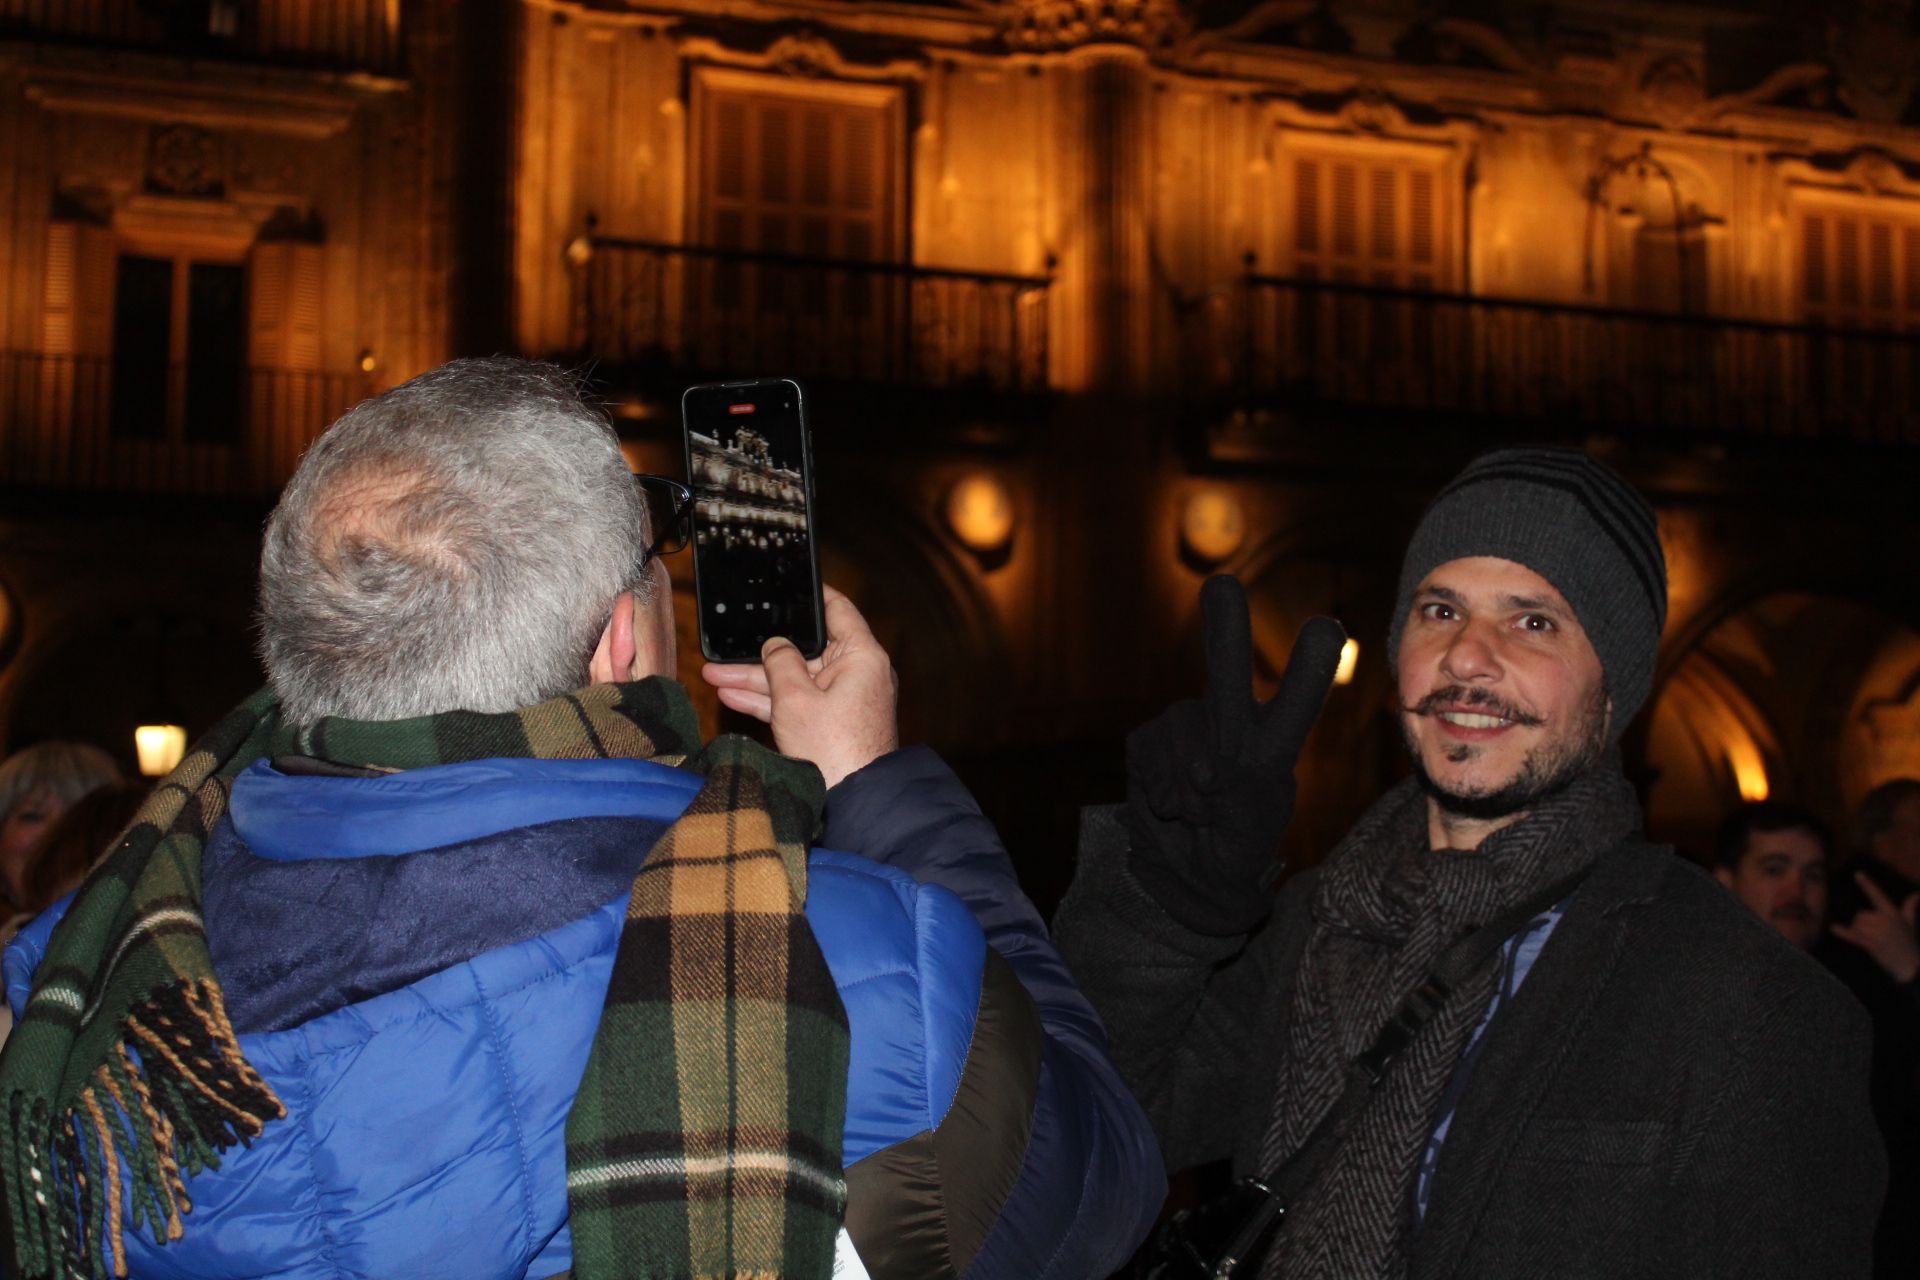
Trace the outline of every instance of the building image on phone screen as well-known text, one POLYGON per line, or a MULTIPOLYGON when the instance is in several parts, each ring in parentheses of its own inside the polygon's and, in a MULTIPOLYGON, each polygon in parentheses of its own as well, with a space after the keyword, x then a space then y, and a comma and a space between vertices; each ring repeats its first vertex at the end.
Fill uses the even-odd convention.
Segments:
POLYGON ((724 651, 756 654, 760 637, 811 632, 813 625, 810 531, 798 432, 775 417, 752 424, 731 421, 715 427, 712 436, 695 431, 690 437, 697 551, 702 565, 702 624, 711 642, 724 651))

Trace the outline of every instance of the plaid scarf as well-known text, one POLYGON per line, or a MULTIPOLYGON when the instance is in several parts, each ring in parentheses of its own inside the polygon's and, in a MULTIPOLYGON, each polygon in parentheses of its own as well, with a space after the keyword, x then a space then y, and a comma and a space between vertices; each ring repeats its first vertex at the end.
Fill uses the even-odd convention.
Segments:
POLYGON ((828 1275, 846 1194, 840 1161, 849 1034, 837 991, 803 913, 808 852, 824 800, 818 771, 731 736, 698 749, 698 728, 679 685, 653 680, 591 687, 509 714, 455 712, 393 723, 326 720, 304 732, 287 728, 269 691, 256 694, 213 728, 157 788, 78 895, 51 941, 27 1007, 0 1057, 0 1178, 16 1276, 126 1276, 126 1213, 160 1240, 180 1239, 190 1206, 185 1180, 286 1112, 244 1057, 222 1004, 201 921, 201 859, 206 837, 225 810, 233 776, 259 756, 296 752, 352 765, 405 769, 491 757, 648 758, 705 776, 688 811, 660 837, 636 878, 598 1032, 567 1125, 570 1209, 577 1280, 636 1280, 640 1277, 828 1275))

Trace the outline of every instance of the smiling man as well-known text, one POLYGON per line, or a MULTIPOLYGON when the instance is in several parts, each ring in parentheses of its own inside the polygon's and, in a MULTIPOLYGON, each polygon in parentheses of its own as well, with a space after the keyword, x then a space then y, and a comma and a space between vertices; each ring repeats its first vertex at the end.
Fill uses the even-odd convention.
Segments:
MULTIPOLYGON (((1388 649, 1413 776, 1384 795, 1322 863, 1271 892, 1279 840, 1293 809, 1292 769, 1331 679, 1338 628, 1310 622, 1272 702, 1253 702, 1248 608, 1237 581, 1217 577, 1204 588, 1209 681, 1205 699, 1179 703, 1128 739, 1128 803, 1087 813, 1079 872, 1056 922, 1056 937, 1110 1028, 1119 1065, 1150 1111, 1172 1170, 1225 1158, 1274 1191, 1243 1190, 1233 1202, 1286 1209, 1240 1274, 1295 1277, 1864 1276, 1885 1163, 1866 1105, 1866 1025, 1843 991, 1692 865, 1641 839, 1642 816, 1615 746, 1650 694, 1666 607, 1666 566, 1650 506, 1612 471, 1574 450, 1526 449, 1484 455, 1443 488, 1420 522, 1403 563, 1388 649)), ((1212 1217, 1252 1221, 1223 1200, 1212 1217)))

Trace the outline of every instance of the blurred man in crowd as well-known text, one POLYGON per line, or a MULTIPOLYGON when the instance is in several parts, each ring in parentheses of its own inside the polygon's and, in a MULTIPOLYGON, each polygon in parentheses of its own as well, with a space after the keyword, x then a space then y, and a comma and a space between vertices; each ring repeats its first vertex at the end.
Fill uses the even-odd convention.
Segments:
POLYGON ((1889 1153, 1889 1188, 1876 1237, 1877 1277, 1912 1277, 1920 1267, 1920 1080, 1920 940, 1916 936, 1916 916, 1920 911, 1920 779, 1904 778, 1883 783, 1864 798, 1853 821, 1857 855, 1849 875, 1837 881, 1832 892, 1832 929, 1821 956, 1867 1009, 1873 1024, 1872 1101, 1889 1153))
POLYGON ((9 998, 29 997, 0 1065, 11 1275, 254 1277, 630 1278, 684 1276, 1104 1277, 1147 1230, 1164 1187, 1148 1126, 1106 1059, 1103 1037, 979 812, 937 761, 897 762, 892 667, 849 600, 830 598, 827 653, 810 665, 783 641, 767 646, 776 735, 793 760, 732 735, 704 744, 676 668, 672 596, 659 556, 686 543, 684 485, 628 473, 612 430, 556 367, 498 358, 451 363, 358 405, 308 450, 268 524, 261 563, 261 646, 271 684, 208 734, 142 810, 132 836, 79 891, 57 934, 43 916, 9 952, 9 998), (827 803, 848 813, 827 837, 891 862, 815 848, 827 803))
POLYGON ((1724 821, 1716 842, 1713 875, 1750 909, 1801 950, 1811 949, 1820 938, 1826 921, 1831 836, 1823 823, 1804 807, 1776 800, 1743 804, 1724 821))
MULTIPOLYGON (((1288 1277, 1862 1277, 1885 1168, 1864 1095, 1868 1031, 1859 1010, 1814 962, 1790 949, 1692 864, 1640 840, 1641 814, 1614 747, 1650 692, 1667 601, 1665 561, 1649 504, 1611 471, 1576 451, 1533 449, 1486 454, 1448 484, 1425 513, 1404 559, 1388 647, 1414 776, 1384 795, 1322 863, 1271 894, 1272 864, 1293 803, 1292 768, 1330 679, 1340 636, 1308 624, 1273 703, 1254 705, 1247 603, 1233 579, 1213 579, 1203 593, 1209 663, 1205 699, 1176 705, 1129 738, 1127 804, 1088 815, 1079 871, 1056 920, 1057 937, 1113 1034, 1116 1058, 1153 1117, 1172 1169, 1226 1157, 1288 1198, 1260 1273, 1288 1277)), ((1219 1210, 1271 1202, 1250 1186, 1219 1210)))

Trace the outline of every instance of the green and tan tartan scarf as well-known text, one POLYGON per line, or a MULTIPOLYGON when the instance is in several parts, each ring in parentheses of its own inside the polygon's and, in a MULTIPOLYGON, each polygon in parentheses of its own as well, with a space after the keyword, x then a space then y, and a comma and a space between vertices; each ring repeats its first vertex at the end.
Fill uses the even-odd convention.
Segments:
POLYGON ((0 1055, 0 1179, 16 1277, 124 1277, 127 1216, 162 1240, 179 1239, 191 1207, 186 1180, 286 1112, 244 1057, 222 1004, 201 921, 201 860, 206 837, 225 810, 232 777, 257 757, 296 751, 344 764, 403 769, 492 757, 647 758, 697 771, 706 780, 686 812, 658 841, 636 879, 600 1025, 566 1131, 576 1280, 725 1276, 828 1276, 845 1197, 841 1153, 848 1043, 844 1009, 805 917, 806 861, 824 797, 818 771, 731 736, 699 749, 697 726, 681 687, 658 679, 594 687, 509 714, 456 712, 404 722, 324 721, 306 733, 287 729, 269 692, 256 694, 208 733, 147 801, 55 930, 26 1010, 0 1055))

